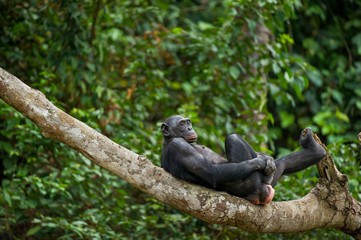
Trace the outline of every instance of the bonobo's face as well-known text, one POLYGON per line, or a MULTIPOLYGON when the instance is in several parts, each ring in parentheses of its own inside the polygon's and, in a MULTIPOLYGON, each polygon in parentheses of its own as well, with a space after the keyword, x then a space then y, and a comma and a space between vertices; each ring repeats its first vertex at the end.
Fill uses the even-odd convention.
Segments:
POLYGON ((175 138, 179 137, 184 138, 187 142, 191 143, 196 142, 197 138, 197 133, 193 130, 191 121, 187 118, 185 118, 181 116, 173 116, 169 118, 162 125, 161 129, 163 133, 164 138, 175 138))

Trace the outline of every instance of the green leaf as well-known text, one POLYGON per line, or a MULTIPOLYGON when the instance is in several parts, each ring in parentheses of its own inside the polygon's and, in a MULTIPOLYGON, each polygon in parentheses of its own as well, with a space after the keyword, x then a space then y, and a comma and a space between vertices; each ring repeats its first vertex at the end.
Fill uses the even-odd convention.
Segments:
POLYGON ((3 193, 5 201, 9 204, 10 207, 12 207, 12 201, 10 196, 6 190, 4 189, 3 188, 3 193))
POLYGON ((198 21, 198 26, 202 31, 212 29, 216 28, 211 24, 206 22, 200 21, 199 23, 198 21))
POLYGON ((51 222, 47 222, 49 223, 44 223, 43 225, 50 228, 55 228, 59 227, 58 224, 51 222))
POLYGON ((361 54, 361 33, 356 34, 352 39, 352 43, 357 47, 357 52, 360 56, 361 54))
POLYGON ((357 101, 356 103, 356 107, 361 110, 361 101, 357 101))
POLYGON ((328 119, 332 117, 332 113, 329 111, 323 111, 325 112, 320 112, 315 115, 313 119, 315 123, 322 126, 327 124, 326 123, 327 119, 328 119))
POLYGON ((240 75, 240 71, 237 67, 233 66, 231 66, 229 70, 230 71, 230 75, 233 77, 231 78, 238 79, 239 75, 240 75))
POLYGON ((183 31, 183 29, 179 27, 176 27, 172 29, 172 33, 177 34, 181 34, 183 31))
POLYGON ((290 44, 294 44, 294 41, 292 37, 287 34, 282 34, 278 37, 280 38, 280 42, 284 45, 290 44))
POLYGON ((355 94, 360 97, 361 97, 361 89, 357 88, 355 89, 354 90, 355 94))
POLYGON ((193 88, 192 84, 191 84, 188 82, 184 82, 182 85, 183 90, 184 90, 187 95, 191 95, 192 93, 193 88))
POLYGON ((318 70, 313 70, 315 71, 311 71, 307 73, 308 77, 309 77, 310 81, 318 87, 321 87, 322 85, 322 76, 318 70))
POLYGON ((287 113, 289 112, 282 111, 280 114, 281 121, 281 125, 283 128, 287 128, 293 124, 294 124, 295 120, 295 116, 291 114, 287 113))
POLYGON ((341 120, 348 123, 350 122, 349 117, 345 114, 341 112, 338 110, 336 112, 336 117, 341 120))
POLYGON ((26 236, 30 236, 36 234, 41 228, 41 226, 37 225, 39 226, 36 226, 32 228, 27 231, 26 236))
POLYGON ((335 99, 339 104, 343 104, 343 96, 341 92, 334 89, 332 89, 331 92, 333 99, 335 99))

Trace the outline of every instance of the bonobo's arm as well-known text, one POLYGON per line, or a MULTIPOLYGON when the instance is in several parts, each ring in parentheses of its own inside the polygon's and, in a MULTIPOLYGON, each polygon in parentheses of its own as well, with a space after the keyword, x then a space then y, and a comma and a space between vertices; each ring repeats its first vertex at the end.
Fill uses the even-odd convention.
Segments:
POLYGON ((257 158, 237 163, 212 164, 210 159, 207 159, 195 150, 191 145, 181 138, 174 138, 169 144, 168 142, 167 150, 171 159, 171 163, 174 167, 167 168, 169 172, 176 177, 189 181, 199 183, 198 178, 215 188, 220 184, 235 181, 246 178, 253 172, 258 170, 263 171, 267 164, 266 160, 262 158, 257 158))

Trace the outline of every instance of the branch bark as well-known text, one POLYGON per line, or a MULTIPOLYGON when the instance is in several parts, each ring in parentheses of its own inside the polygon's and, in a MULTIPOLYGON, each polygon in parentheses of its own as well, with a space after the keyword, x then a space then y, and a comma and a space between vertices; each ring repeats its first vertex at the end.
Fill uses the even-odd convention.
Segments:
POLYGON ((361 240, 361 203, 352 198, 347 188, 347 177, 339 172, 335 166, 329 153, 318 165, 320 176, 320 182, 307 195, 300 199, 281 202, 274 202, 265 206, 254 205, 243 199, 195 185, 176 179, 162 169, 152 164, 146 157, 137 154, 117 144, 88 126, 59 109, 50 102, 43 93, 26 85, 14 76, 0 68, 0 95, 2 99, 36 124, 44 136, 64 143, 81 153, 98 165, 110 171, 139 189, 149 194, 153 197, 164 203, 205 221, 215 223, 234 226, 247 231, 263 233, 285 233, 306 231, 317 228, 336 228, 361 240))

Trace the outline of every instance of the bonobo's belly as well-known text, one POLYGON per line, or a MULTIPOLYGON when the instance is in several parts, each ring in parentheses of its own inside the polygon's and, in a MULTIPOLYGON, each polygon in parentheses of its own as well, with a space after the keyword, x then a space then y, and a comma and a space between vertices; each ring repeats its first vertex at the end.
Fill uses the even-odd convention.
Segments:
POLYGON ((202 145, 200 145, 193 143, 195 144, 191 144, 194 149, 205 157, 206 159, 214 164, 219 164, 229 162, 224 158, 222 157, 218 154, 214 152, 210 149, 202 145))

